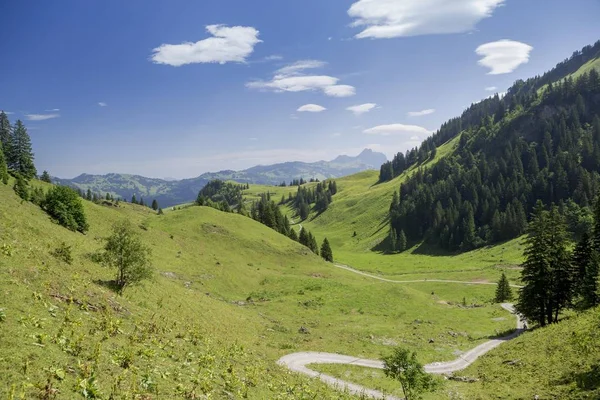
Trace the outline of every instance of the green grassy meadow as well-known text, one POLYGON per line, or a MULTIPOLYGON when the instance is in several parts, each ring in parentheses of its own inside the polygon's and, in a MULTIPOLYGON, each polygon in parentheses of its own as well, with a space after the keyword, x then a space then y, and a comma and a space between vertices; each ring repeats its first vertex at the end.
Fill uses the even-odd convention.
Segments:
POLYGON ((424 362, 453 359, 455 352, 466 350, 513 326, 499 307, 490 303, 494 286, 448 285, 421 283, 410 285, 384 283, 345 271, 328 264, 297 243, 248 218, 203 207, 191 207, 159 215, 147 208, 126 203, 101 205, 83 201, 91 230, 84 235, 66 230, 53 222, 38 206, 20 200, 9 186, 0 185, 0 271, 0 306, 2 310, 0 326, 0 398, 34 398, 48 392, 65 399, 97 393, 102 398, 189 398, 209 394, 215 398, 262 398, 301 399, 311 392, 319 398, 342 398, 340 394, 322 384, 288 372, 274 365, 278 358, 294 351, 324 351, 376 358, 398 343, 415 348, 424 362), (92 262, 90 255, 99 250, 113 222, 125 218, 136 224, 145 243, 152 249, 155 279, 118 296, 106 285, 114 273, 92 262), (74 261, 71 266, 49 254, 63 242, 72 247, 74 261))

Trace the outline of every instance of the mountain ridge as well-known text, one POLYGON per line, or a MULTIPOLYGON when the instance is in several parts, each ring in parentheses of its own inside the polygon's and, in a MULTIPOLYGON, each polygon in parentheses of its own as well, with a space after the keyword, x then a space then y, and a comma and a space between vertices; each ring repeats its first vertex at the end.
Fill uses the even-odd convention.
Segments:
POLYGON ((309 179, 313 178, 321 180, 340 177, 371 169, 378 169, 381 164, 387 161, 385 154, 366 149, 356 156, 341 155, 330 161, 323 160, 311 163, 295 161, 266 165, 257 165, 244 170, 224 170, 216 172, 206 172, 196 177, 178 180, 167 180, 159 178, 152 178, 134 174, 111 173, 99 175, 83 173, 71 179, 52 178, 56 183, 99 194, 109 193, 113 196, 123 198, 128 200, 134 195, 148 199, 156 199, 162 207, 167 207, 188 202, 195 200, 197 194, 209 181, 217 179, 224 180, 232 180, 242 183, 248 183, 270 185, 276 185, 300 178, 309 179))

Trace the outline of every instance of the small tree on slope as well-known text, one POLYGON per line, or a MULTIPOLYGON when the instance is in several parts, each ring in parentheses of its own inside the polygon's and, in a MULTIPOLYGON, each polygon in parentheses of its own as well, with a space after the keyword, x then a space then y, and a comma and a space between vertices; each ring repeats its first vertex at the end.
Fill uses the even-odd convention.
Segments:
POLYGON ((322 244, 321 249, 321 256, 325 261, 329 262, 333 262, 333 256, 331 248, 329 242, 327 238, 325 238, 322 244))
POLYGON ((126 287, 132 286, 138 284, 144 280, 151 278, 152 274, 152 269, 149 258, 151 253, 150 249, 143 244, 138 233, 129 221, 124 220, 113 225, 112 234, 106 239, 106 243, 99 257, 102 264, 117 271, 115 282, 119 294, 122 294, 126 287))
POLYGON ((433 377, 425 372, 423 367, 417 360, 415 352, 411 354, 409 350, 398 347, 394 349, 392 354, 383 358, 385 375, 400 382, 405 399, 410 400, 420 399, 422 392, 434 390, 436 382, 433 377))
POLYGON ((495 296, 495 303, 502 303, 511 300, 513 296, 511 288, 508 280, 504 272, 502 274, 497 286, 495 296))

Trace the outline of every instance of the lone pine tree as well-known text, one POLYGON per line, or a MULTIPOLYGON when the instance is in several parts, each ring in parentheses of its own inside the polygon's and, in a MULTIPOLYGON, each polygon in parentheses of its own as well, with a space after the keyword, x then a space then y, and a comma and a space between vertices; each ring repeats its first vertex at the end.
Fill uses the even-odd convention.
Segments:
POLYGON ((502 303, 511 300, 513 296, 511 288, 508 280, 504 272, 503 272, 497 286, 495 296, 495 302, 502 303))
POLYGON ((329 262, 333 262, 333 256, 331 248, 329 242, 327 238, 325 238, 322 244, 321 249, 321 256, 325 261, 329 262))

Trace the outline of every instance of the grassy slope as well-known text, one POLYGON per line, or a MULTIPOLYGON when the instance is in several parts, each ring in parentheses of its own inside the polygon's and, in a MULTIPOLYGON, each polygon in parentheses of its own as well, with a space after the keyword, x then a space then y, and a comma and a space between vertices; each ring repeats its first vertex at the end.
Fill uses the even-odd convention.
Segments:
MULTIPOLYGON (((514 281, 518 280, 518 270, 510 267, 521 261, 522 245, 519 239, 496 246, 459 255, 437 254, 415 247, 401 254, 385 255, 377 250, 377 246, 388 234, 387 214, 393 191, 398 189, 401 183, 416 170, 413 168, 394 180, 378 184, 378 171, 367 171, 335 180, 339 189, 328 209, 320 215, 311 215, 307 221, 302 222, 320 241, 326 236, 331 243, 336 261, 365 271, 381 273, 400 280, 429 278, 497 281, 501 269, 506 271, 510 279, 514 281)), ((275 201, 279 201, 282 195, 287 198, 289 192, 295 193, 295 188, 286 188, 253 185, 245 193, 246 199, 253 200, 261 193, 269 192, 275 201)), ((425 163, 422 167, 426 167, 452 152, 457 144, 457 137, 439 148, 435 159, 425 163)), ((282 210, 298 223, 298 219, 290 208, 286 206, 282 210)))
MULTIPOLYGON (((434 393, 425 396, 426 399, 448 398, 482 400, 493 399, 532 399, 537 395, 541 399, 600 399, 600 311, 599 307, 578 317, 566 320, 556 325, 530 332, 504 345, 482 357, 479 361, 465 370, 454 375, 478 379, 473 383, 447 382, 443 388, 434 393)), ((383 371, 353 366, 327 365, 312 365, 312 369, 393 394, 400 395, 397 384, 384 376, 383 371)))
POLYGON ((308 252, 304 247, 247 218, 202 207, 193 207, 158 216, 146 208, 123 203, 117 208, 84 202, 91 228, 87 235, 76 234, 54 224, 36 205, 20 202, 9 186, 0 185, 0 246, 5 245, 7 255, 0 252, 0 307, 6 316, 0 330, 0 397, 5 398, 11 390, 31 398, 48 379, 60 390, 59 398, 73 398, 73 391, 82 392, 78 384, 95 370, 97 386, 106 397, 116 384, 122 396, 158 391, 158 399, 179 390, 200 393, 202 385, 212 385, 215 398, 225 397, 225 391, 242 393, 248 389, 250 398, 301 398, 305 391, 319 392, 318 398, 339 398, 338 393, 274 367, 275 359, 293 351, 323 350, 376 358, 395 343, 405 343, 418 350, 423 361, 452 359, 455 351, 471 347, 512 326, 510 321, 494 320, 504 314, 497 306, 486 303, 493 295, 492 287, 463 287, 459 292, 440 285, 424 284, 413 287, 378 282, 334 268, 308 252), (111 223, 124 217, 139 225, 143 239, 153 250, 153 261, 157 272, 155 280, 118 297, 101 284, 113 275, 89 260, 88 254, 99 249, 111 223), (72 266, 59 261, 48 253, 63 241, 72 246, 75 260, 72 266), (486 304, 480 308, 465 308, 458 305, 464 297, 468 303, 486 304), (118 324, 121 330, 113 336, 105 336, 118 324), (308 328, 309 334, 298 333, 300 326, 308 328), (127 369, 123 367, 130 356, 133 361, 127 369), (448 331, 462 333, 455 338, 448 331), (435 338, 435 344, 428 343, 428 338, 435 338))

